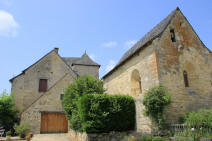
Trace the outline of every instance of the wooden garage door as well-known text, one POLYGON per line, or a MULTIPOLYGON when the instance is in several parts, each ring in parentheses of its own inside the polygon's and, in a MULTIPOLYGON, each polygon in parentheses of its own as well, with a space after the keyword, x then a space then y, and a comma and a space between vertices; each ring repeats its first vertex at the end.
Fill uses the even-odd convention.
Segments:
POLYGON ((64 133, 68 131, 68 122, 66 118, 65 114, 61 113, 41 113, 41 133, 64 133))

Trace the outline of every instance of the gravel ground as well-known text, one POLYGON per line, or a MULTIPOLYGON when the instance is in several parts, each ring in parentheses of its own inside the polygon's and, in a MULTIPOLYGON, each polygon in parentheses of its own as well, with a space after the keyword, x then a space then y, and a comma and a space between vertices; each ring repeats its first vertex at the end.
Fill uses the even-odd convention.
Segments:
POLYGON ((70 141, 72 140, 68 139, 67 134, 36 134, 36 136, 35 134, 31 140, 32 141, 70 141))

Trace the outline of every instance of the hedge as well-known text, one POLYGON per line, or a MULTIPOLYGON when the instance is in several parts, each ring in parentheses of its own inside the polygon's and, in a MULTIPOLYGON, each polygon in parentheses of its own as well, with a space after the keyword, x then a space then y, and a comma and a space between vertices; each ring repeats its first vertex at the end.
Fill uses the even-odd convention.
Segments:
POLYGON ((80 119, 82 123, 82 128, 84 132, 91 133, 106 133, 112 131, 123 131, 134 130, 135 124, 135 102, 133 98, 129 96, 125 95, 113 95, 101 94, 103 95, 95 94, 89 94, 91 95, 86 95, 80 98, 78 105, 79 107, 80 119))

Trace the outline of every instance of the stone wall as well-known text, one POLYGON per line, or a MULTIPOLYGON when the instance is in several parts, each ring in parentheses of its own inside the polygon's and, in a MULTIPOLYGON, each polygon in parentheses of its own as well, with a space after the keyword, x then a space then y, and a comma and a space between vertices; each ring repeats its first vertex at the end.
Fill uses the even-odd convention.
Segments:
POLYGON ((121 66, 112 73, 105 78, 103 79, 104 86, 107 90, 106 93, 113 94, 127 94, 134 97, 136 100, 136 126, 137 132, 145 132, 149 133, 151 132, 152 124, 149 118, 144 116, 143 114, 144 110, 144 105, 143 107, 142 101, 145 91, 154 86, 159 85, 158 75, 157 64, 156 55, 154 49, 157 45, 157 41, 156 39, 153 43, 144 48, 121 66), (140 91, 135 90, 134 83, 132 80, 132 75, 135 69, 137 72, 138 70, 141 81, 142 93, 140 93, 140 91))
POLYGON ((119 141, 123 140, 125 136, 129 135, 132 132, 115 132, 105 133, 95 134, 91 134, 76 132, 74 130, 70 130, 68 134, 68 136, 71 140, 76 141, 119 141))
POLYGON ((75 79, 74 78, 72 74, 68 73, 67 73, 53 86, 50 88, 48 92, 47 92, 43 95, 37 100, 28 108, 21 114, 21 124, 29 124, 31 128, 31 131, 35 134, 40 133, 41 117, 41 113, 42 111, 49 112, 59 112, 64 111, 62 107, 60 96, 60 94, 62 94, 64 90, 69 84, 74 82, 75 79))
POLYGON ((177 122, 180 115, 182 115, 185 111, 190 110, 188 111, 204 108, 212 108, 212 87, 211 83, 212 61, 212 55, 209 50, 205 47, 192 28, 181 13, 182 12, 178 11, 175 17, 167 28, 164 32, 160 39, 157 50, 158 65, 159 71, 159 78, 160 84, 166 86, 169 90, 171 94, 172 102, 167 111, 167 118, 172 122, 177 122), (188 73, 188 77, 189 87, 185 87, 183 73, 184 69, 188 73), (170 38, 170 29, 174 29, 176 37, 176 42, 172 42, 170 38))
POLYGON ((148 89, 157 85, 163 85, 167 87, 171 94, 171 99, 172 101, 170 105, 166 110, 166 116, 169 122, 178 122, 178 118, 186 111, 197 110, 203 108, 212 108, 212 53, 203 44, 191 26, 179 10, 178 9, 174 18, 162 34, 144 47, 132 57, 107 76, 104 79, 104 86, 107 90, 107 93, 114 94, 128 94, 136 98, 136 110, 137 132, 150 131, 153 125, 148 118, 143 115, 144 107, 142 104, 143 94, 148 89), (138 93, 137 86, 139 84, 132 81, 132 75, 134 70, 138 70, 141 81, 142 89, 142 93, 138 93), (183 73, 185 70, 188 74, 189 87, 185 87, 183 73), (176 42, 172 42, 171 37, 170 30, 174 30, 176 38, 176 42))
POLYGON ((39 61, 39 62, 34 65, 33 65, 28 69, 21 75, 15 78, 12 83, 12 92, 14 93, 14 97, 16 102, 16 107, 20 110, 22 110, 29 106, 32 102, 43 94, 43 92, 38 92, 39 86, 39 79, 48 79, 48 89, 50 88, 67 73, 70 72, 70 68, 66 65, 58 55, 57 50, 53 50, 39 61))
POLYGON ((84 65, 80 65, 74 64, 72 68, 73 68, 73 70, 77 72, 80 76, 83 75, 87 75, 95 77, 93 78, 99 79, 99 66, 94 66, 84 65))

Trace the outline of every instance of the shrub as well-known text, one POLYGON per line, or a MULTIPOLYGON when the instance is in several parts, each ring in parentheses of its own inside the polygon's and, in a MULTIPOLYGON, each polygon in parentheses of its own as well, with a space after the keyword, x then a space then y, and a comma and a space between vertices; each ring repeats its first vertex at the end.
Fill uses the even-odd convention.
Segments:
POLYGON ((185 124, 189 126, 190 127, 200 127, 198 128, 203 127, 212 128, 212 109, 201 109, 203 110, 195 111, 191 112, 186 115, 185 118, 185 124))
POLYGON ((142 136, 141 137, 141 141, 152 141, 153 137, 154 136, 148 135, 144 135, 142 136))
POLYGON ((26 134, 30 131, 30 126, 28 124, 25 124, 21 125, 15 125, 14 127, 15 131, 21 138, 25 138, 26 134))
POLYGON ((14 129, 12 129, 15 123, 17 123, 18 119, 18 111, 14 109, 15 103, 13 99, 13 97, 11 94, 10 96, 5 92, 2 94, 0 94, 0 118, 1 116, 0 121, 0 125, 3 126, 6 131, 12 130, 14 129))
POLYGON ((186 129, 182 132, 177 134, 177 136, 182 137, 189 137, 193 139, 194 140, 196 140, 201 137, 205 137, 212 138, 212 119, 212 109, 202 109, 197 111, 187 112, 184 117, 185 124, 188 128, 186 129))
POLYGON ((83 131, 87 132, 88 133, 100 133, 112 131, 122 131, 133 130, 135 125, 135 102, 133 98, 129 96, 125 95, 110 95, 104 94, 100 95, 96 94, 91 94, 93 95, 86 95, 82 97, 79 101, 79 105, 80 119, 82 122, 83 131))
POLYGON ((163 129, 165 124, 164 113, 165 108, 170 104, 171 100, 170 94, 169 93, 167 89, 163 86, 160 86, 149 89, 147 92, 146 91, 143 101, 144 106, 145 104, 146 109, 145 114, 155 121, 158 125, 159 129, 163 129))
POLYGON ((163 137, 157 136, 153 138, 152 141, 165 141, 165 139, 161 138, 163 137))
POLYGON ((104 93, 104 90, 102 86, 102 81, 98 80, 97 80, 91 76, 85 76, 85 75, 76 79, 74 83, 70 84, 66 90, 64 92, 64 96, 62 102, 62 104, 67 116, 70 123, 70 127, 75 130, 78 131, 82 131, 82 127, 81 122, 79 116, 79 112, 77 105, 79 98, 84 95, 90 94, 97 93, 101 94, 104 93))
POLYGON ((12 134, 12 132, 11 131, 7 131, 6 134, 6 136, 11 136, 12 134))

